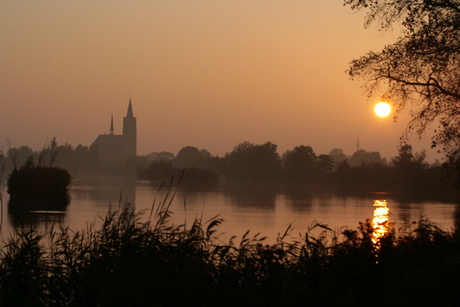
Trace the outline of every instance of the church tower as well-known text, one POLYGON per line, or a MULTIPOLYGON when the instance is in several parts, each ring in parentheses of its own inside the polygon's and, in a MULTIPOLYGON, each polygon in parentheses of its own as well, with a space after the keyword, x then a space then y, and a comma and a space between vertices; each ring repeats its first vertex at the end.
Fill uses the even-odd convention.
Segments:
POLYGON ((129 144, 130 154, 131 154, 135 157, 137 154, 137 136, 136 119, 133 115, 133 111, 132 107, 131 98, 130 98, 126 117, 123 118, 123 136, 125 137, 129 144))

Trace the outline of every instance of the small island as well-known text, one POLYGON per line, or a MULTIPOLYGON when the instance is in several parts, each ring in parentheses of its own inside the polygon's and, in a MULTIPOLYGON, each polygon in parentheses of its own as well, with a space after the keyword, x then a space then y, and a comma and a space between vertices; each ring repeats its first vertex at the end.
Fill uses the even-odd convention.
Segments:
POLYGON ((25 163, 21 167, 13 169, 8 179, 7 188, 10 195, 10 201, 17 203, 17 202, 58 203, 68 203, 69 199, 68 193, 68 189, 72 180, 71 174, 65 169, 59 167, 51 166, 35 165, 33 157, 29 157, 25 163))

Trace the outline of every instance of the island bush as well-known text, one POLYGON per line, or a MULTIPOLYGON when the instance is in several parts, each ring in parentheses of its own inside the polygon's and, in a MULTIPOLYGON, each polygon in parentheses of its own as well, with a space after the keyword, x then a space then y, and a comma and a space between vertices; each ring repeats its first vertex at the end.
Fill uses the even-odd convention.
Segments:
POLYGON ((10 195, 10 199, 14 201, 27 200, 62 200, 68 198, 68 189, 71 183, 72 178, 70 173, 66 170, 59 167, 51 166, 35 165, 33 157, 29 157, 25 163, 19 168, 13 169, 8 179, 7 186, 8 190, 7 191, 10 195))

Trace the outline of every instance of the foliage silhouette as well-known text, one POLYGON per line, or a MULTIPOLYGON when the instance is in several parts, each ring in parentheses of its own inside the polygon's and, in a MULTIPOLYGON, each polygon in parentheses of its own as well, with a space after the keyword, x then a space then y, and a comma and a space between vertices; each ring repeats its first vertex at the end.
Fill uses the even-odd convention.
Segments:
POLYGON ((169 203, 176 193, 169 193, 163 201, 153 203, 150 217, 146 221, 144 212, 134 212, 129 204, 120 205, 117 211, 107 213, 99 230, 89 226, 86 230, 74 231, 63 227, 43 233, 32 230, 19 229, 7 241, 0 254, 0 305, 5 306, 144 306, 154 304, 160 306, 186 305, 192 302, 196 306, 222 305, 289 306, 309 305, 318 306, 334 305, 347 306, 365 305, 371 302, 378 306, 386 306, 389 300, 401 305, 432 305, 453 306, 458 303, 458 284, 460 280, 460 243, 457 229, 450 233, 441 230, 424 218, 420 220, 416 228, 399 234, 397 229, 392 229, 382 238, 377 251, 371 239, 373 230, 371 221, 362 222, 357 230, 345 229, 337 232, 320 223, 314 222, 306 233, 288 243, 284 241, 291 231, 290 226, 274 245, 264 245, 265 238, 258 234, 251 236, 248 230, 239 241, 235 236, 224 242, 219 239, 218 226, 224 221, 217 216, 205 222, 198 218, 191 224, 175 226, 169 222, 169 203), (375 301, 383 292, 387 300, 375 301))
POLYGON ((267 142, 263 144, 255 144, 248 142, 243 142, 234 147, 234 149, 224 157, 225 164, 224 168, 228 178, 232 180, 251 181, 267 182, 268 181, 278 181, 281 179, 282 171, 282 167, 281 160, 277 151, 277 145, 270 142, 267 142))
POLYGON ((72 179, 71 174, 66 170, 58 167, 35 165, 32 157, 29 157, 25 164, 18 169, 14 169, 9 176, 7 185, 11 200, 15 201, 22 200, 38 200, 42 199, 47 200, 64 200, 68 199, 68 188, 72 179))
POLYGON ((437 125, 432 138, 432 147, 438 147, 451 162, 460 162, 459 148, 460 138, 460 122, 458 114, 460 98, 460 89, 458 82, 460 75, 458 68, 460 61, 460 2, 452 0, 406 0, 400 1, 347 0, 343 2, 353 10, 366 10, 366 26, 379 21, 378 28, 386 30, 396 23, 402 28, 400 37, 393 44, 385 46, 380 52, 371 51, 362 57, 351 62, 348 72, 351 78, 364 80, 364 87, 369 97, 382 92, 382 100, 392 102, 395 112, 395 119, 405 107, 411 106, 411 119, 406 132, 414 131, 420 136, 433 124, 437 125))

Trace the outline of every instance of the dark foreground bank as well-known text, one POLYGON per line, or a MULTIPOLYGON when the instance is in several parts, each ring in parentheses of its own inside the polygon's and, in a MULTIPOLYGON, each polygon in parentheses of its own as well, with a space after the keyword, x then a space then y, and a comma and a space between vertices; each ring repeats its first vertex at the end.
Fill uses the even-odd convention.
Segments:
POLYGON ((209 221, 196 220, 192 225, 172 226, 169 222, 168 202, 164 202, 141 214, 130 211, 129 206, 107 215, 101 228, 75 232, 68 229, 54 229, 45 234, 23 228, 9 239, 0 256, 0 306, 206 306, 404 306, 457 306, 460 301, 460 245, 458 228, 448 233, 422 219, 414 230, 401 230, 391 229, 376 246, 372 241, 372 227, 370 222, 361 224, 357 230, 345 230, 336 234, 323 225, 316 225, 294 244, 279 243, 273 246, 265 245, 262 237, 233 238, 227 243, 218 240, 218 227, 222 220, 217 217, 209 221))

